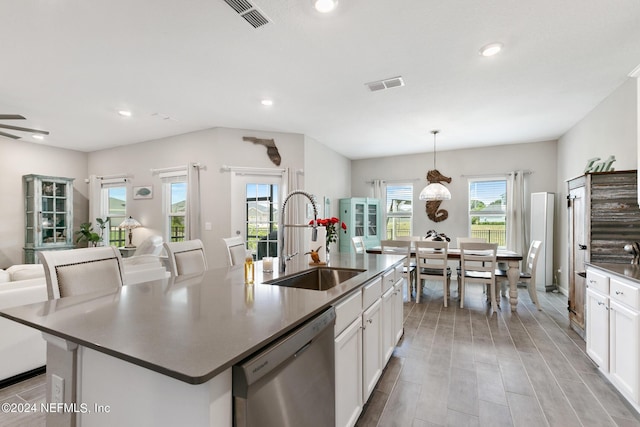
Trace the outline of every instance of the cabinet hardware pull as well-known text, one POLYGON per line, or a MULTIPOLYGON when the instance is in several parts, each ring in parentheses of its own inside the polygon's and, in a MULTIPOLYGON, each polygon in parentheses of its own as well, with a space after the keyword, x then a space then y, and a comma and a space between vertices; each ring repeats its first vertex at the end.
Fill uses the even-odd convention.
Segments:
POLYGON ((600 301, 598 301, 597 304, 600 305, 604 305, 606 304, 600 301))
POLYGON ((624 293, 621 291, 616 291, 616 293, 615 291, 616 295, 621 295, 624 293))

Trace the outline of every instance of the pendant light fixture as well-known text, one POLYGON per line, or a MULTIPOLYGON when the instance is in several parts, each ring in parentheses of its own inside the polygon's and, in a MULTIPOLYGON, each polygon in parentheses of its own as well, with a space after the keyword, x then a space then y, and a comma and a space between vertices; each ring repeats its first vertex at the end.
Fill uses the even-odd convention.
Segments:
POLYGON ((433 153, 434 161, 434 166, 432 171, 428 171, 427 176, 429 183, 421 192, 419 196, 420 200, 430 201, 443 200, 451 200, 451 193, 445 186, 436 181, 436 182, 429 180, 429 176, 441 176, 441 173, 436 168, 436 136, 439 132, 439 130, 432 130, 431 132, 434 137, 434 149, 433 153))

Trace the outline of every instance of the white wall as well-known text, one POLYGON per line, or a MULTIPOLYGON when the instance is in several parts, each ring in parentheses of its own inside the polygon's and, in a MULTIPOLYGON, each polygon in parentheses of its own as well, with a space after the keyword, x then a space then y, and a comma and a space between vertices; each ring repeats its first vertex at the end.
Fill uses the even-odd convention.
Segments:
POLYGON ((533 171, 529 178, 531 192, 556 192, 556 141, 546 141, 537 143, 519 144, 450 151, 437 151, 437 168, 444 175, 452 178, 452 182, 446 185, 452 193, 452 199, 441 203, 441 209, 448 210, 449 218, 439 223, 432 222, 427 216, 425 209, 425 203, 418 200, 419 193, 426 184, 426 172, 433 168, 433 154, 429 153, 352 161, 352 196, 374 196, 370 182, 374 179, 414 181, 414 207, 413 234, 424 236, 428 230, 433 229, 446 234, 453 239, 459 236, 468 236, 469 231, 468 218, 468 176, 499 174, 504 174, 510 171, 524 169, 533 171))
POLYGON ((562 238, 556 238, 555 257, 555 265, 560 266, 559 285, 565 293, 568 288, 568 278, 567 274, 568 262, 568 224, 566 204, 567 188, 567 180, 582 175, 589 158, 599 157, 603 160, 613 154, 616 160, 613 166, 616 170, 632 170, 637 169, 639 131, 638 100, 639 100, 637 79, 629 78, 586 116, 558 140, 558 160, 557 186, 561 202, 556 205, 556 217, 560 219, 557 235, 562 238))
POLYGON ((88 167, 91 174, 102 175, 128 173, 133 175, 128 187, 153 184, 154 196, 149 200, 133 200, 129 190, 127 204, 127 213, 140 221, 144 228, 134 230, 134 244, 138 244, 149 234, 162 234, 163 225, 161 183, 158 176, 152 176, 151 169, 185 165, 189 162, 198 162, 207 167, 201 173, 202 223, 211 222, 213 230, 206 231, 202 225, 202 237, 210 268, 226 265, 226 249, 221 239, 232 235, 230 212, 231 173, 221 170, 223 165, 266 168, 290 168, 295 171, 304 168, 304 137, 299 134, 264 132, 238 129, 216 128, 90 153, 88 167), (279 167, 273 164, 266 154, 266 147, 241 140, 243 136, 249 136, 274 139, 283 160, 279 167))
POLYGON ((88 208, 87 195, 87 189, 83 179, 87 177, 87 154, 76 151, 54 148, 41 144, 37 144, 22 140, 11 140, 0 137, 0 169, 2 176, 0 180, 0 196, 3 201, 2 216, 0 223, 0 268, 5 268, 11 265, 23 263, 24 229, 24 202, 22 180, 22 176, 28 174, 35 174, 75 178, 74 185, 74 230, 78 229, 80 223, 86 220, 88 208))
POLYGON ((324 197, 330 199, 330 212, 326 212, 322 210, 323 217, 338 216, 338 199, 343 198, 350 197, 351 177, 351 161, 310 137, 305 136, 305 187, 307 191, 315 195, 321 203, 324 197))

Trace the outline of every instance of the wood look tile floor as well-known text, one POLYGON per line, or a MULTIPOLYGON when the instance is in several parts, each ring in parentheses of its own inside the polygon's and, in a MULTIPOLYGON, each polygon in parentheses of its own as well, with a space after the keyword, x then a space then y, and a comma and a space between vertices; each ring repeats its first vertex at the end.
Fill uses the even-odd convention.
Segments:
MULTIPOLYGON (((500 426, 549 426, 553 427, 592 426, 640 426, 640 416, 598 371, 585 353, 585 342, 569 328, 566 297, 558 293, 537 293, 543 310, 539 312, 531 302, 526 289, 519 289, 517 312, 511 313, 507 298, 502 298, 500 312, 491 315, 480 285, 468 287, 464 309, 459 308, 454 290, 448 309, 443 307, 441 283, 429 282, 425 287, 421 303, 406 302, 404 306, 404 334, 362 414, 357 423, 357 427, 500 426)), ((41 375, 0 390, 0 403, 39 403, 45 401, 45 376, 41 375)), ((0 412, 0 427, 24 426, 37 427, 45 425, 44 414, 9 414, 0 412)))
POLYGON ((599 372, 585 353, 585 342, 569 326, 566 296, 559 293, 537 293, 543 311, 538 311, 525 289, 519 289, 517 312, 511 313, 508 298, 502 297, 500 311, 492 315, 481 285, 468 285, 464 309, 459 308, 457 293, 453 291, 447 309, 443 305, 442 282, 430 282, 425 285, 421 302, 417 305, 414 300, 404 303, 404 334, 378 384, 357 423, 356 427, 499 426, 640 426, 640 416, 599 372))

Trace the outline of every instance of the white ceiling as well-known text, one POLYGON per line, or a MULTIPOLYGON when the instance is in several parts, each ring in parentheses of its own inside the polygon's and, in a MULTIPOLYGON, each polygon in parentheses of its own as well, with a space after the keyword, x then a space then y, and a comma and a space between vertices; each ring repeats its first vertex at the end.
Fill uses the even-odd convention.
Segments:
MULTIPOLYGON (((640 62, 640 2, 633 0, 537 0, 528 2, 508 0, 342 0, 333 15, 321 15, 312 9, 310 0, 251 0, 272 22, 255 30, 222 0, 0 0, 0 113, 22 114, 28 119, 1 123, 46 129, 52 133, 43 143, 86 152, 214 127, 227 127, 306 134, 352 159, 432 151, 431 129, 439 128, 438 150, 557 139, 622 83, 640 62), (372 93, 364 83, 402 75, 406 86, 372 93), (486 59, 477 53, 481 46, 497 41, 505 44, 502 54, 486 59), (126 120, 115 113, 120 109, 130 109, 134 116, 126 120), (259 103, 263 97, 273 98, 274 105, 266 108, 259 103)), ((22 133, 23 139, 34 142, 29 134, 22 133)))

